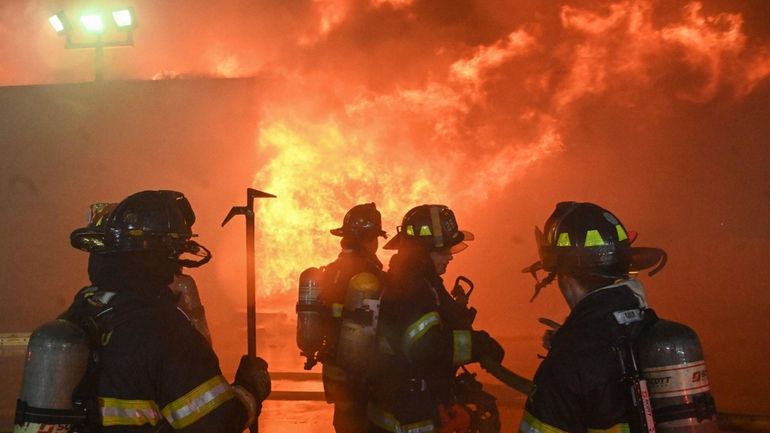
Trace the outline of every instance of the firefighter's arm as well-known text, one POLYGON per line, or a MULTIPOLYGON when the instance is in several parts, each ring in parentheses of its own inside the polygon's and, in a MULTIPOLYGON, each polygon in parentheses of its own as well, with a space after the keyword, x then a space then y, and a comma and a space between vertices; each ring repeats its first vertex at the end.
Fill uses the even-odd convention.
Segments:
POLYGON ((535 379, 536 386, 530 394, 525 406, 525 410, 518 431, 536 431, 558 433, 580 432, 587 431, 583 414, 582 415, 580 394, 575 391, 571 383, 575 379, 569 378, 564 378, 560 375, 554 375, 554 369, 546 368, 546 374, 539 369, 535 379))
POLYGON ((504 351, 498 342, 483 331, 475 331, 467 329, 452 329, 442 323, 441 315, 435 310, 424 314, 407 326, 402 339, 402 347, 404 352, 411 361, 419 364, 434 365, 441 363, 447 364, 451 359, 451 364, 456 367, 473 362, 484 360, 499 364, 504 356, 504 351))
POLYGON ((156 350, 157 382, 159 393, 156 401, 160 414, 174 430, 190 433, 240 433, 256 415, 256 406, 252 412, 241 402, 235 389, 220 372, 218 360, 212 349, 196 330, 187 323, 173 322, 167 323, 168 328, 156 350))
POLYGON ((440 314, 435 309, 422 314, 407 325, 401 339, 402 349, 411 362, 417 365, 422 365, 427 367, 443 365, 461 366, 472 361, 472 330, 454 330, 444 325, 440 314))

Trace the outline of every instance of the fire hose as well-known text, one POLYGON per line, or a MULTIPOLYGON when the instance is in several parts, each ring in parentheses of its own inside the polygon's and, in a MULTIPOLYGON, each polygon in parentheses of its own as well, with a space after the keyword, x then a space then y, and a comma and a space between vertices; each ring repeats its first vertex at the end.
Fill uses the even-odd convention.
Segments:
POLYGON ((488 358, 481 358, 480 363, 481 367, 504 384, 517 391, 528 396, 534 390, 534 385, 532 381, 508 369, 501 364, 488 358))

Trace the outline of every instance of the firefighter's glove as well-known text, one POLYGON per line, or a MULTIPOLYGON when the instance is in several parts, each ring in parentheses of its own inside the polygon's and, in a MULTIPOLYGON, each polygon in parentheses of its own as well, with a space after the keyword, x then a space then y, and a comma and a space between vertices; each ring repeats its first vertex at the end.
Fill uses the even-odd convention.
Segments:
POLYGON ((241 359, 235 377, 234 385, 240 386, 250 392, 259 403, 266 399, 271 391, 271 380, 268 371, 268 365, 266 361, 259 357, 244 355, 241 359))
POLYGON ((269 375, 267 362, 261 358, 253 356, 244 355, 241 359, 235 378, 233 385, 233 389, 241 403, 247 408, 247 421, 245 427, 249 427, 253 425, 261 412, 262 403, 271 392, 271 380, 269 375))
POLYGON ((472 331, 472 360, 480 362, 484 367, 484 364, 489 363, 499 364, 502 362, 505 353, 503 347, 485 331, 472 331))

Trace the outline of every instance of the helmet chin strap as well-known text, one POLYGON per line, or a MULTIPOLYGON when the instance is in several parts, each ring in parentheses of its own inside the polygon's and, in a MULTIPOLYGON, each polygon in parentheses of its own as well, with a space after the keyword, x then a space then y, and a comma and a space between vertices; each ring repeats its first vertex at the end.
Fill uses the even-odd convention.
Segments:
POLYGON ((549 273, 543 280, 539 280, 535 269, 531 269, 531 273, 537 282, 534 287, 534 293, 530 300, 531 304, 539 294, 542 289, 553 282, 557 275, 555 271, 549 273))
POLYGON ((192 268, 196 268, 201 266, 207 263, 211 260, 212 256, 211 252, 205 247, 201 245, 194 241, 189 240, 185 244, 185 252, 201 257, 201 259, 196 261, 197 260, 181 259, 177 258, 177 262, 183 267, 192 268))

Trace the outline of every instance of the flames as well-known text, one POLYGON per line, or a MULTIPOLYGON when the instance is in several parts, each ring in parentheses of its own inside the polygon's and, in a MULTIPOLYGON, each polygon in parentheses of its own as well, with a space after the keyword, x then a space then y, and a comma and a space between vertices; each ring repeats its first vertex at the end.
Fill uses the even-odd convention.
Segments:
POLYGON ((260 271, 260 286, 269 293, 284 292, 295 287, 296 276, 306 267, 323 265, 333 260, 339 250, 338 239, 330 234, 329 230, 340 226, 345 212, 355 204, 374 201, 383 215, 383 227, 392 235, 396 224, 405 210, 417 203, 440 201, 447 189, 440 173, 431 174, 424 170, 411 170, 405 167, 389 167, 380 146, 363 136, 347 133, 342 125, 334 121, 306 125, 276 121, 264 125, 260 131, 259 142, 260 154, 271 156, 255 178, 254 185, 277 195, 278 199, 260 206, 256 212, 260 228, 260 256, 256 259, 263 265, 260 271))
MULTIPOLYGON (((262 271, 260 286, 274 294, 292 290, 300 270, 332 261, 340 247, 327 230, 339 226, 345 211, 355 204, 374 201, 382 212, 385 228, 391 235, 406 210, 421 203, 440 202, 454 208, 461 216, 486 200, 489 192, 502 190, 530 167, 567 147, 565 120, 574 114, 578 102, 588 97, 614 95, 613 103, 625 108, 678 102, 703 103, 726 93, 738 98, 745 95, 770 74, 770 47, 750 51, 740 13, 705 13, 701 2, 690 3, 662 24, 654 19, 655 3, 642 0, 626 0, 595 10, 564 4, 555 18, 568 38, 553 42, 538 25, 523 25, 486 44, 437 48, 435 63, 427 67, 424 80, 417 85, 394 77, 386 90, 376 91, 356 81, 346 82, 327 70, 290 74, 292 96, 283 95, 264 107, 265 117, 259 128, 258 151, 264 162, 255 176, 254 186, 275 194, 280 198, 258 209, 262 271)), ((317 43, 354 18, 356 10, 342 1, 318 1, 318 34, 301 38, 302 46, 317 43)), ((412 2, 375 0, 371 7, 388 6, 393 11, 407 11, 412 2)))
MULTIPOLYGON (((549 164, 553 156, 573 145, 572 127, 584 108, 580 102, 594 98, 619 109, 640 111, 648 116, 662 116, 672 104, 699 104, 745 97, 770 76, 770 43, 746 34, 743 11, 722 11, 707 2, 688 2, 678 6, 652 0, 624 0, 604 2, 566 1, 557 8, 549 2, 527 2, 514 8, 504 2, 474 1, 438 5, 410 0, 316 0, 300 3, 231 1, 214 8, 171 2, 133 1, 142 22, 135 47, 106 55, 123 63, 107 64, 108 78, 171 78, 191 76, 257 77, 262 98, 256 144, 261 165, 255 168, 254 186, 280 197, 259 207, 261 285, 274 294, 289 291, 302 268, 331 261, 339 247, 327 230, 338 226, 346 210, 357 203, 374 201, 383 212, 385 227, 391 234, 406 210, 421 203, 441 202, 456 210, 459 218, 484 203, 490 192, 500 191, 536 164, 549 164)), ((0 67, 0 81, 9 84, 90 79, 91 71, 44 26, 28 26, 26 21, 43 23, 50 12, 43 3, 21 6, 21 1, 0 5, 1 16, 23 16, 0 30, 5 61, 0 67), (37 40, 38 52, 18 49, 11 34, 25 34, 21 27, 40 28, 40 33, 24 40, 37 40)))

